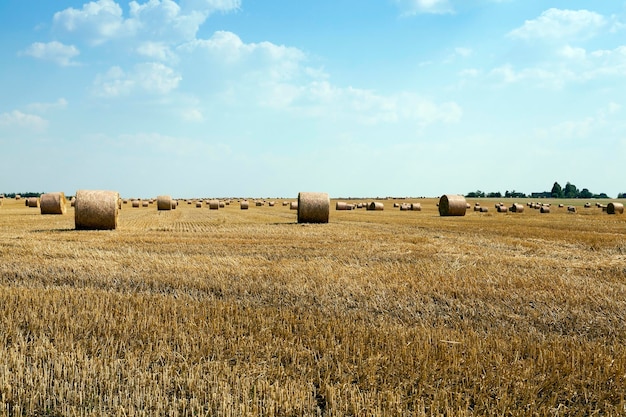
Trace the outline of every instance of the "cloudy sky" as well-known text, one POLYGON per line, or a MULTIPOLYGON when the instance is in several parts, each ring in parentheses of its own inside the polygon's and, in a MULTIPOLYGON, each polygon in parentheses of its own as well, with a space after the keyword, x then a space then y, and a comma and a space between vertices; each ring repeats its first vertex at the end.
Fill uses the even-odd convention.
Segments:
POLYGON ((71 196, 78 189, 112 189, 127 197, 169 194, 176 197, 221 196, 295 197, 299 191, 324 191, 333 196, 436 196, 446 193, 514 190, 526 193, 549 190, 555 181, 615 196, 626 189, 626 1, 430 0, 255 0, 1 0, 0 15, 0 192, 63 191, 71 196))

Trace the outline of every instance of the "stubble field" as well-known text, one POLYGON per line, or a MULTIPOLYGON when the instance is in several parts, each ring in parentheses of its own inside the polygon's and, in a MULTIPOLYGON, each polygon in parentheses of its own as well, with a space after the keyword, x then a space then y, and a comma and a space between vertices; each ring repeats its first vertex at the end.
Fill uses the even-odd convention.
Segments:
POLYGON ((329 224, 296 224, 296 212, 281 204, 240 210, 237 202, 215 211, 182 202, 175 211, 157 211, 156 205, 136 209, 124 204, 115 231, 74 231, 74 210, 59 216, 41 215, 38 209, 25 207, 23 202, 5 198, 0 215, 0 415, 83 416, 193 416, 464 416, 625 415, 626 405, 626 215, 608 215, 595 207, 584 209, 580 200, 576 215, 553 205, 549 215, 526 207, 524 213, 495 213, 492 200, 480 200, 490 213, 467 212, 465 217, 439 217, 435 199, 412 200, 422 203, 422 212, 400 211, 387 199, 384 211, 336 211, 332 200, 329 224))

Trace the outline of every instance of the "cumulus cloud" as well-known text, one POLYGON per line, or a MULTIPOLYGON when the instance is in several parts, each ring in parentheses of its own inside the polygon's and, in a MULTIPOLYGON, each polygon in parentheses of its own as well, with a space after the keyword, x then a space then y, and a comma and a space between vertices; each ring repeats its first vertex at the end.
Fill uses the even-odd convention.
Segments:
POLYGON ((97 77, 95 81, 95 94, 99 96, 111 98, 129 95, 134 92, 140 92, 152 94, 166 94, 175 89, 176 89, 182 77, 171 68, 160 63, 142 63, 134 66, 130 72, 126 72, 121 68, 117 66, 111 68, 104 74, 97 77))
POLYGON ((59 30, 79 36, 91 44, 97 45, 111 40, 131 37, 146 41, 172 43, 187 41, 194 39, 199 28, 211 14, 217 11, 228 12, 240 8, 240 0, 193 0, 183 1, 180 5, 172 0, 149 0, 142 3, 135 1, 129 2, 129 15, 125 17, 122 9, 118 3, 113 0, 97 0, 84 4, 81 9, 71 8, 58 12, 54 15, 54 26, 59 30))
POLYGON ((29 48, 22 52, 22 54, 43 60, 50 61, 62 66, 69 66, 77 64, 71 60, 80 54, 79 50, 74 45, 66 45, 56 41, 45 43, 38 42, 31 44, 29 48))
POLYGON ((442 14, 453 13, 454 10, 449 0, 393 0, 400 10, 403 16, 411 16, 419 14, 442 14))
POLYGON ((537 18, 532 20, 528 20, 520 27, 509 32, 509 36, 513 38, 526 40, 537 39, 574 39, 581 38, 585 39, 593 37, 602 29, 606 27, 607 21, 603 16, 595 12, 584 10, 565 10, 552 8, 545 11, 537 18))
POLYGON ((13 110, 15 111, 0 114, 0 127, 16 128, 21 129, 26 129, 36 131, 42 131, 46 129, 48 125, 48 121, 37 115, 24 113, 18 110, 13 110))

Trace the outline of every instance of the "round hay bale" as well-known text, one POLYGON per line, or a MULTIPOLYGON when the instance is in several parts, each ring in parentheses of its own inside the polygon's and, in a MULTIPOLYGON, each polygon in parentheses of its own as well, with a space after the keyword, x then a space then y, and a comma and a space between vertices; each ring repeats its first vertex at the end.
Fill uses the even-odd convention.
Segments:
POLYGON ((219 200, 213 199, 214 200, 210 200, 208 205, 210 210, 218 210, 219 208, 219 200))
POLYGON ((464 196, 460 195, 455 195, 452 194, 448 195, 442 195, 438 203, 440 216, 465 216, 467 208, 467 204, 464 196))
POLYGON ((142 207, 149 207, 149 201, 145 200, 143 201, 142 202, 142 207))
POLYGON ((475 212, 479 212, 481 208, 480 206, 474 206, 474 210, 475 212))
POLYGON ((367 210, 372 211, 383 211, 384 209, 384 204, 381 202, 370 202, 367 206, 367 210))
POLYGON ((623 214, 624 212, 624 205, 621 203, 616 203, 612 202, 607 205, 606 210, 607 214, 623 214))
POLYGON ((480 210, 478 210, 482 213, 487 213, 489 209, 487 208, 489 207, 480 207, 480 210))
POLYGON ((140 207, 140 201, 135 199, 133 199, 131 204, 133 208, 137 208, 140 207))
POLYGON ((567 208, 568 212, 575 213, 577 212, 576 207, 574 206, 568 206, 567 208))
POLYGON ((221 201, 219 203, 219 208, 224 208, 225 206, 225 202, 221 201))
POLYGON ((31 197, 26 199, 27 203, 27 206, 30 208, 38 208, 39 206, 39 199, 36 197, 31 197))
POLYGON ((496 208, 498 213, 506 213, 508 212, 508 208, 504 205, 499 205, 501 206, 497 206, 497 208, 496 208))
POLYGON ((298 208, 298 203, 297 201, 293 201, 291 202, 290 203, 290 210, 297 210, 298 208))
POLYGON ((349 204, 345 202, 341 202, 339 201, 337 202, 336 203, 336 210, 341 211, 346 210, 350 210, 349 204))
POLYGON ((309 192, 301 192, 298 194, 297 209, 297 223, 328 223, 329 219, 330 205, 330 200, 327 193, 309 192))
POLYGON ((171 202, 171 209, 173 210, 177 208, 178 206, 178 201, 174 199, 172 199, 171 202))
POLYGON ((404 203, 399 206, 401 211, 410 211, 411 209, 411 205, 408 203, 404 203))
POLYGON ((66 213, 66 198, 63 192, 54 192, 52 193, 46 193, 41 195, 40 200, 40 206, 41 214, 57 214, 62 215, 66 213))
POLYGON ((197 201, 195 205, 197 209, 198 208, 202 208, 202 201, 200 200, 198 201, 197 201))
POLYGON ((421 203, 411 203, 411 210, 414 211, 420 211, 422 210, 421 203))
POLYGON ((161 195, 157 197, 157 210, 171 210, 172 208, 172 200, 171 196, 167 195, 161 195))
POLYGON ((591 207, 591 203, 588 202, 584 204, 584 208, 589 208, 591 207))
POLYGON ((523 213, 524 211, 524 206, 520 204, 515 203, 511 206, 510 210, 511 212, 518 213, 523 213))
POLYGON ((288 206, 289 204, 289 202, 287 201, 283 201, 282 204, 282 206, 288 206))
POLYGON ((561 203, 557 206, 560 208, 564 208, 564 205, 565 204, 561 203))
POLYGON ((249 207, 249 202, 246 200, 242 200, 240 203, 240 209, 243 210, 247 210, 249 207))
POLYGON ((550 213, 550 207, 548 206, 542 206, 540 209, 540 213, 550 213))
POLYGON ((79 230, 112 230, 117 228, 119 210, 118 205, 119 193, 114 191, 92 190, 79 190, 76 192, 75 213, 75 228, 79 230))

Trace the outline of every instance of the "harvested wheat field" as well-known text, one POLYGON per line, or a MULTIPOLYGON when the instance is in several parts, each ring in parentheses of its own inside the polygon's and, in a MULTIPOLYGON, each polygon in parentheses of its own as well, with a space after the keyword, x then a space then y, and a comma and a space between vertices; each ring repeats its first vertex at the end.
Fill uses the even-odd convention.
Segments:
MULTIPOLYGON (((581 205, 576 214, 555 206, 549 214, 530 209, 520 213, 467 212, 465 216, 440 217, 435 199, 401 200, 421 204, 422 211, 331 211, 328 224, 298 224, 295 211, 280 204, 240 210, 238 203, 219 210, 198 210, 185 204, 174 210, 135 210, 124 205, 115 230, 75 230, 73 206, 62 216, 43 216, 18 201, 6 198, 0 210, 0 415, 267 416, 467 416, 624 415, 626 405, 626 214, 608 215, 598 208, 582 209, 582 202, 568 201, 566 205, 581 205)), ((492 207, 496 201, 468 199, 468 203, 492 207)))

